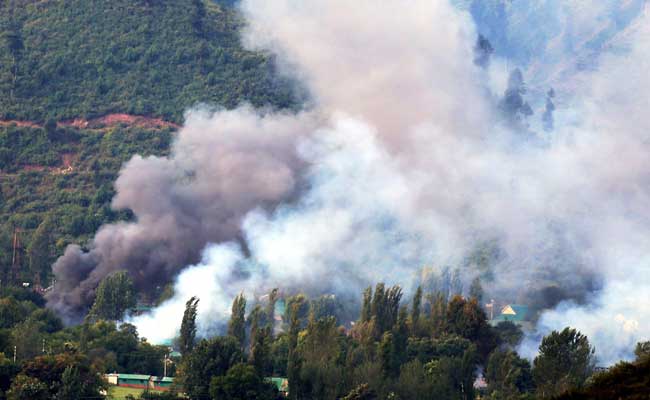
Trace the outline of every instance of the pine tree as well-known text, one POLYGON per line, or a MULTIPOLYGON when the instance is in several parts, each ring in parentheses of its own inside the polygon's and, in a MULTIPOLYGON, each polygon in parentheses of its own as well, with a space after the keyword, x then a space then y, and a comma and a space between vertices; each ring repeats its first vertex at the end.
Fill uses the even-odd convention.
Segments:
POLYGON ((183 356, 191 353, 194 347, 197 327, 196 326, 197 307, 199 300, 197 297, 193 296, 186 302, 186 306, 181 325, 179 343, 180 351, 183 356))

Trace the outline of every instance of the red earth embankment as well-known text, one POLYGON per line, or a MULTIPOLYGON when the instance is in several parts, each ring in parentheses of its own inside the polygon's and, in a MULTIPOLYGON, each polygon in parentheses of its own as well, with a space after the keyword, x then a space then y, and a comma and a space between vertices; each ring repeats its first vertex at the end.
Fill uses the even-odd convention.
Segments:
MULTIPOLYGON (((63 127, 74 127, 80 129, 102 129, 122 125, 138 127, 148 129, 161 129, 166 128, 179 129, 179 125, 162 119, 144 116, 116 113, 88 120, 80 118, 58 122, 57 125, 63 127)), ((19 127, 42 128, 43 126, 32 121, 10 120, 0 120, 0 126, 4 126, 15 125, 19 127)))

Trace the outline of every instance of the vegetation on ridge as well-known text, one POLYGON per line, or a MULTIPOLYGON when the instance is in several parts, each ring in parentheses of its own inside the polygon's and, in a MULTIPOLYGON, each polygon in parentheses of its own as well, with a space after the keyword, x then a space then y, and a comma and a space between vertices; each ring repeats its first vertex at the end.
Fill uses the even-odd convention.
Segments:
POLYGON ((161 117, 181 123, 185 109, 200 103, 233 107, 242 102, 249 102, 256 106, 290 107, 295 104, 292 88, 275 74, 273 62, 269 56, 242 49, 239 33, 243 23, 233 9, 202 0, 116 0, 112 1, 90 0, 46 1, 17 0, 0 2, 0 119, 46 121, 49 117, 58 120, 94 117, 117 112, 161 117))

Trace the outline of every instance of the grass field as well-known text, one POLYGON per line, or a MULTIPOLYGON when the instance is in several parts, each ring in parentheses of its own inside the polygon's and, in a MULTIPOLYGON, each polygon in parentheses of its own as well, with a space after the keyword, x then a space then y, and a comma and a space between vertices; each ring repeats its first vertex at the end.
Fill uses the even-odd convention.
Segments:
POLYGON ((110 386, 107 398, 114 400, 121 400, 125 399, 127 395, 131 395, 137 399, 144 390, 145 389, 132 388, 126 387, 110 386))

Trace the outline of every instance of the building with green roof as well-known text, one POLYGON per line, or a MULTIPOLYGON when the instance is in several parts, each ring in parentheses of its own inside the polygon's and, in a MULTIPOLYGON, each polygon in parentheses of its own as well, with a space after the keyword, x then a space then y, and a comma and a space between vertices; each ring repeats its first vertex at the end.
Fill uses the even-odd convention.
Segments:
POLYGON ((266 380, 271 383, 275 385, 279 393, 285 397, 289 396, 288 395, 288 390, 289 388, 288 383, 288 379, 283 377, 270 377, 266 378, 266 380))
POLYGON ((527 323, 530 319, 529 311, 528 306, 519 304, 506 304, 501 310, 501 312, 490 321, 491 325, 496 325, 501 322, 509 321, 514 323, 520 325, 527 323))
POLYGON ((169 377, 152 377, 153 389, 162 391, 169 390, 173 384, 173 378, 169 377))
POLYGON ((117 379, 117 385, 120 386, 138 388, 149 388, 149 382, 151 377, 150 375, 134 374, 127 374, 119 373, 117 379))
POLYGON ((107 379, 109 383, 113 383, 113 379, 110 379, 115 375, 117 375, 117 386, 145 389, 152 389, 162 391, 169 390, 173 384, 173 377, 162 377, 139 374, 125 374, 121 373, 119 374, 109 374, 107 379))

